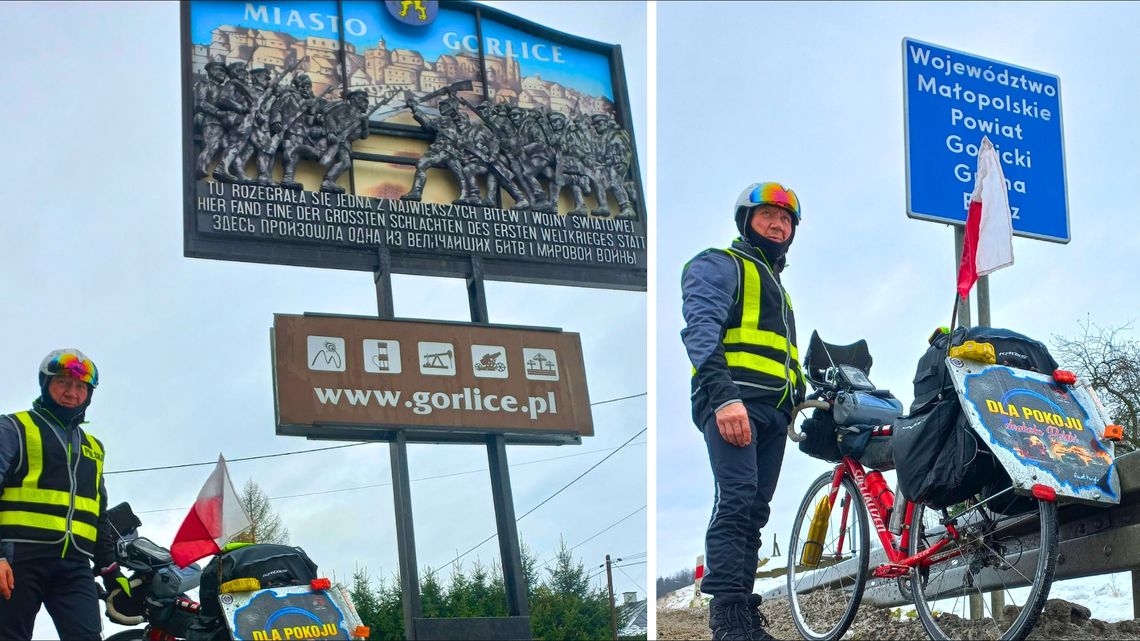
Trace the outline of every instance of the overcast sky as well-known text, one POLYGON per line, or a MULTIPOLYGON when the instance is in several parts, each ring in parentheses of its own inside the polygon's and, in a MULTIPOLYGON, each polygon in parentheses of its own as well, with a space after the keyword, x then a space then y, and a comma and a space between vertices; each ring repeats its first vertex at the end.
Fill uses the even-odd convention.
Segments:
MULTIPOLYGON (((1133 3, 954 3, 828 4, 660 3, 657 24, 658 229, 657 356, 657 576, 692 566, 702 547, 714 489, 701 436, 688 418, 689 365, 678 334, 681 328, 679 277, 683 263, 705 247, 725 247, 735 235, 731 206, 742 188, 753 181, 780 181, 798 193, 804 211, 783 277, 795 306, 801 355, 813 330, 833 344, 867 338, 874 361, 870 379, 910 405, 915 366, 933 329, 950 321, 956 263, 951 226, 907 218, 903 114, 902 41, 905 37, 1060 76, 1071 242, 1067 245, 1015 237, 1015 265, 991 276, 992 322, 1049 342, 1053 334, 1076 337, 1083 319, 1108 328, 1140 318, 1140 299, 1133 290, 1140 242, 1134 230, 1140 183, 1138 178, 1140 61, 1140 6, 1133 3)), ((807 485, 829 466, 788 447, 769 526, 763 533, 763 554, 771 555, 774 535, 785 551, 791 522, 807 485)))
MULTIPOLYGON (((167 546, 210 471, 211 466, 122 474, 116 471, 216 460, 220 451, 229 459, 335 445, 274 435, 269 335, 274 313, 319 312, 370 315, 377 311, 371 274, 183 258, 178 3, 57 5, 1 3, 0 56, 9 61, 0 74, 8 93, 0 108, 8 152, 0 162, 7 181, 0 227, 0 297, 6 304, 0 328, 0 412, 24 410, 38 394, 36 371, 41 358, 52 349, 77 346, 97 363, 102 378, 88 415, 90 429, 106 446, 107 487, 112 503, 128 500, 143 520, 142 534, 167 546)), ((391 581, 398 569, 387 444, 372 444, 323 452, 230 464, 236 486, 252 478, 267 492, 292 537, 327 574, 347 582, 357 567, 391 581)), ((646 438, 645 434, 518 524, 520 539, 546 564, 562 541, 573 547, 627 516, 623 521, 573 551, 592 572, 610 555, 643 562, 614 572, 615 591, 646 592, 646 438)), ((488 282, 487 297, 492 322, 562 328, 581 335, 592 402, 646 393, 646 293, 488 282)), ((450 576, 450 560, 496 531, 484 447, 419 445, 409 447, 418 561, 450 576)), ((508 447, 516 514, 522 515, 647 426, 646 397, 594 407, 595 436, 578 447, 508 447)), ((645 157, 646 61, 645 7, 637 2, 588 5, 494 3, 528 19, 579 36, 623 45, 639 154, 645 157)), ((465 288, 460 280, 396 276, 395 313, 402 317, 469 320, 465 288)), ((464 558, 465 567, 499 560, 494 539, 464 558)), ((53 638, 55 630, 42 612, 35 638, 53 638)), ((592 584, 604 586, 604 571, 592 584)))

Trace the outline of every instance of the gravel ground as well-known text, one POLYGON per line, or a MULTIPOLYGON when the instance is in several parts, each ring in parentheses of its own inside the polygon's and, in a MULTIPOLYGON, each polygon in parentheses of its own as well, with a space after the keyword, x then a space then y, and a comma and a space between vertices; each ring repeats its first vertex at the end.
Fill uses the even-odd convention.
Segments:
MULTIPOLYGON (((1028 639, 1034 640, 1073 639, 1117 639, 1140 640, 1140 619, 1109 623, 1090 618, 1088 608, 1060 599, 1049 599, 1041 618, 1028 639)), ((845 639, 858 640, 907 640, 928 638, 918 619, 892 619, 889 609, 880 609, 863 603, 845 639)), ((657 609, 657 639, 711 639, 711 632, 708 627, 708 608, 691 608, 687 609, 657 609)), ((767 630, 778 639, 798 640, 803 639, 794 628, 786 600, 763 602, 761 610, 771 623, 767 630)), ((969 621, 961 621, 959 638, 969 638, 969 621)))

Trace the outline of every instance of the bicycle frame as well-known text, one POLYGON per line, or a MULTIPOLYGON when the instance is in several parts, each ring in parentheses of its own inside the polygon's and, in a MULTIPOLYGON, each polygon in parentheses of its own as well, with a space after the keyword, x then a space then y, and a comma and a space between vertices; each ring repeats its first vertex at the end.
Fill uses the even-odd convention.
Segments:
MULTIPOLYGON (((858 489, 889 561, 874 569, 873 576, 880 578, 895 578, 906 575, 913 567, 927 567, 961 555, 960 550, 931 561, 933 556, 958 536, 958 532, 952 523, 946 523, 946 534, 929 547, 916 554, 908 556, 906 539, 911 527, 915 504, 906 499, 902 506, 896 504, 894 509, 905 509, 902 532, 897 536, 885 525, 878 501, 870 492, 866 482, 866 473, 861 463, 846 455, 835 468, 828 497, 830 505, 834 507, 843 476, 850 476, 858 489)), ((851 502, 844 502, 836 554, 841 555, 848 521, 851 502)))

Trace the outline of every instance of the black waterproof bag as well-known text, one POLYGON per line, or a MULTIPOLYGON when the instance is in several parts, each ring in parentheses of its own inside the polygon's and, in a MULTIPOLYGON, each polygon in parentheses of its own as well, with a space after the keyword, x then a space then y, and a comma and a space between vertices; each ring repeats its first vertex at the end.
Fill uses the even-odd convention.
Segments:
POLYGON ((800 428, 801 432, 806 436, 804 440, 799 442, 798 446, 800 450, 811 457, 834 463, 838 462, 843 458, 838 446, 837 425, 830 411, 815 409, 810 417, 804 420, 800 428))
POLYGON ((910 408, 911 415, 921 413, 940 400, 957 396, 945 363, 949 347, 960 345, 969 340, 990 343, 995 347, 996 364, 1020 368, 1051 375, 1059 366, 1043 343, 1009 329, 975 326, 956 328, 952 335, 940 334, 931 343, 919 362, 914 379, 914 399, 910 408))
POLYGON ((254 544, 216 555, 203 570, 201 577, 200 592, 201 611, 204 616, 220 616, 220 607, 217 597, 220 585, 238 578, 257 578, 262 588, 307 585, 313 579, 317 578, 317 566, 300 547, 272 544, 254 544))
POLYGON ((937 509, 949 507, 981 492, 986 485, 993 482, 997 473, 997 465, 992 455, 969 426, 956 397, 942 399, 931 410, 916 416, 903 417, 895 423, 892 444, 898 482, 903 495, 909 499, 937 509))

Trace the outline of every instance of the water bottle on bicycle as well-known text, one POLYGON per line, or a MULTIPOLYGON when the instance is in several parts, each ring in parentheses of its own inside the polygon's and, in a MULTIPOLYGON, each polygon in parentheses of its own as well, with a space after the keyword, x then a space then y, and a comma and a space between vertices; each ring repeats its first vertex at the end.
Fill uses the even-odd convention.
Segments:
POLYGON ((931 638, 1024 639, 1032 630, 1047 599, 1059 553, 1057 500, 1106 505, 1119 502, 1120 487, 1111 447, 1120 429, 1109 423, 1093 389, 1057 367, 1041 343, 1010 331, 978 327, 936 333, 915 377, 915 401, 908 416, 903 416, 902 404, 887 391, 877 389, 868 378, 872 361, 865 341, 833 346, 812 335, 803 369, 814 391, 795 411, 815 409, 798 432, 789 424, 789 436, 808 454, 837 464, 810 484, 794 520, 788 549, 787 588, 794 625, 807 640, 839 639, 849 628, 866 593, 877 603, 913 603, 919 619, 931 638), (881 472, 897 469, 901 493, 891 492, 881 472))

